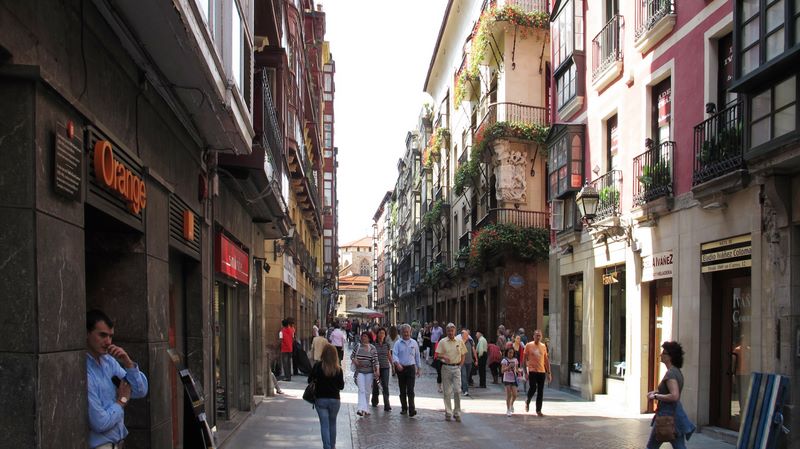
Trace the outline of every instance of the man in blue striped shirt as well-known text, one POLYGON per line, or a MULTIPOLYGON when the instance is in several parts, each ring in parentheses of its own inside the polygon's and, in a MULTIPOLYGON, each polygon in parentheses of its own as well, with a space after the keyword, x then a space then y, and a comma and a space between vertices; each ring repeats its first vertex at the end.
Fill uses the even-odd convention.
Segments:
POLYGON ((113 335, 113 323, 108 316, 98 310, 87 311, 87 371, 89 419, 89 447, 95 449, 120 449, 128 432, 124 424, 124 410, 130 398, 141 398, 146 396, 148 391, 148 382, 146 377, 138 368, 124 349, 111 343, 113 335))
POLYGON ((420 352, 418 342, 411 338, 411 327, 407 324, 402 324, 399 329, 402 337, 395 342, 392 355, 394 360, 395 370, 397 374, 400 394, 401 410, 402 415, 408 414, 410 418, 417 414, 414 402, 415 395, 414 391, 415 383, 415 379, 421 375, 420 364, 420 352))

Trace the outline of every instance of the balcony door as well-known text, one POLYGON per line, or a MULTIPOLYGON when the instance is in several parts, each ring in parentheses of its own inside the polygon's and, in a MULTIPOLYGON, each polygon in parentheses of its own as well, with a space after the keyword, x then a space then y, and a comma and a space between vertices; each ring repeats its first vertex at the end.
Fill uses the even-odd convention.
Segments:
POLYGON ((729 104, 737 100, 737 96, 735 93, 729 91, 729 88, 733 81, 735 72, 733 60, 733 41, 732 32, 720 38, 717 42, 718 48, 718 59, 717 100, 717 112, 723 109, 729 104))
POLYGON ((663 143, 671 140, 671 78, 670 76, 652 87, 652 139, 657 143, 663 143))
POLYGON ((605 172, 609 172, 613 170, 617 170, 621 168, 618 140, 618 117, 616 114, 609 118, 606 124, 606 143, 607 151, 606 164, 607 166, 605 172))

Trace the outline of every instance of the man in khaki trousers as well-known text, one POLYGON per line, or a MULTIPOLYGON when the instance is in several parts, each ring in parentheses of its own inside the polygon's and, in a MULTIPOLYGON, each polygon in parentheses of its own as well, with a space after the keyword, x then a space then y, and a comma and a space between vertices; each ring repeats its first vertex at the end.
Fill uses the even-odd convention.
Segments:
POLYGON ((447 337, 439 341, 436 351, 438 359, 442 361, 442 379, 446 421, 451 421, 451 417, 460 423, 461 419, 460 397, 461 379, 461 366, 464 362, 466 349, 462 341, 455 339, 456 329, 454 323, 447 323, 446 330, 447 337), (451 395, 453 396, 454 402, 454 408, 451 402, 451 395))

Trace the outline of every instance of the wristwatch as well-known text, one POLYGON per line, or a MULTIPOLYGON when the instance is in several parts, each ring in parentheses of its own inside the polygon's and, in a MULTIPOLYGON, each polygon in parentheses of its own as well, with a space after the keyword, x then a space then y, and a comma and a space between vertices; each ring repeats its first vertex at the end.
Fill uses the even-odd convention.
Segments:
POLYGON ((124 405, 128 404, 129 398, 123 396, 119 398, 119 402, 120 402, 124 405))

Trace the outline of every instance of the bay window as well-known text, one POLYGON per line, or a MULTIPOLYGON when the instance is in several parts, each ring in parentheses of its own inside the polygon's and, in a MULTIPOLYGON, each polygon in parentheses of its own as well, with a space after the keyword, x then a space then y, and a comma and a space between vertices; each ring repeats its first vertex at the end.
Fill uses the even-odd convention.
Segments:
POLYGON ((582 187, 584 179, 583 168, 584 138, 584 130, 583 125, 553 125, 558 128, 554 133, 548 144, 549 159, 548 166, 548 174, 550 199, 561 198, 571 192, 576 192, 582 187))
POLYGON ((552 33, 553 62, 555 69, 554 74, 556 90, 556 108, 561 111, 575 99, 582 94, 582 74, 584 70, 584 23, 583 0, 569 0, 564 2, 553 20, 552 33))

